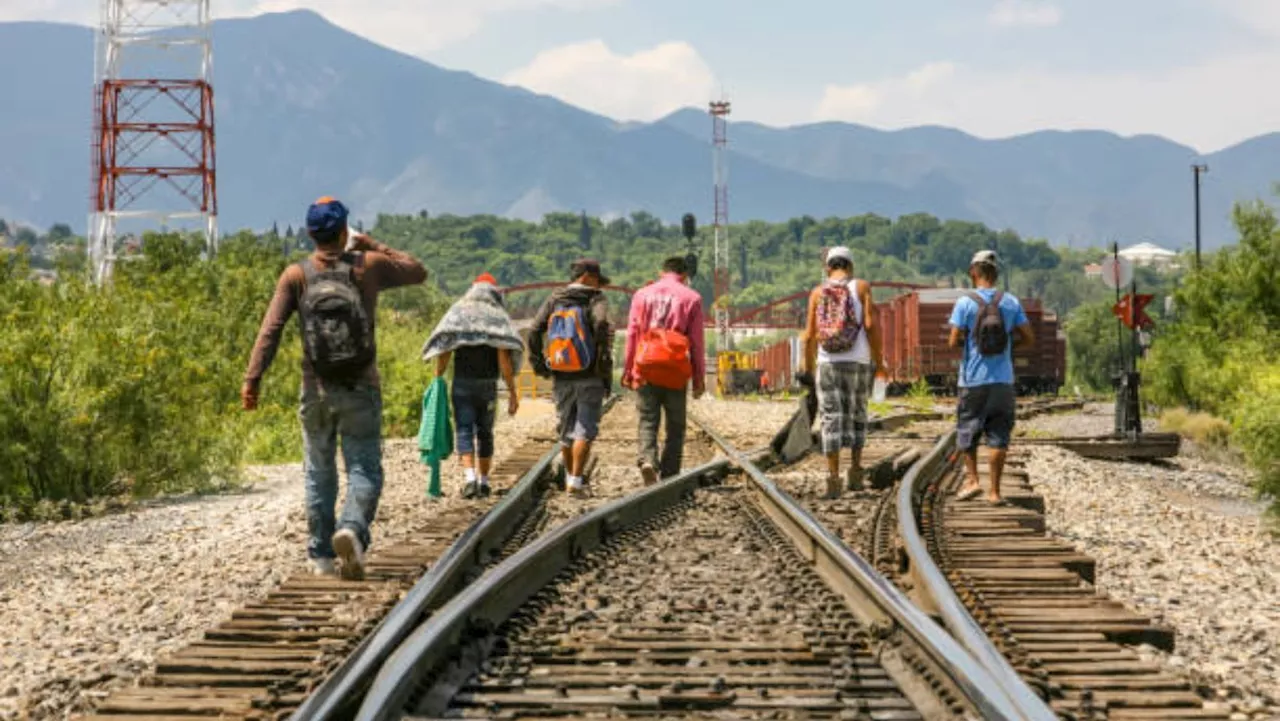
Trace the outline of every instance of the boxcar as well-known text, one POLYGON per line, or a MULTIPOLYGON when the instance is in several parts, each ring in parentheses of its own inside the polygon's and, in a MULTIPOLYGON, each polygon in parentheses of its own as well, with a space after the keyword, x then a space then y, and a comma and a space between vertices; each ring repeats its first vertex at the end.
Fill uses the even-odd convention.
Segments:
MULTIPOLYGON (((905 294, 879 306, 884 338, 884 352, 892 392, 902 393, 923 378, 936 391, 955 393, 958 368, 962 353, 959 348, 949 348, 950 316, 956 301, 968 291, 957 289, 929 289, 905 294)), ((1016 383, 1020 394, 1056 392, 1063 384, 1065 372, 1065 344, 1059 337, 1057 316, 1050 311, 1046 311, 1038 299, 1023 299, 1023 306, 1037 338, 1033 347, 1014 350, 1016 383)))

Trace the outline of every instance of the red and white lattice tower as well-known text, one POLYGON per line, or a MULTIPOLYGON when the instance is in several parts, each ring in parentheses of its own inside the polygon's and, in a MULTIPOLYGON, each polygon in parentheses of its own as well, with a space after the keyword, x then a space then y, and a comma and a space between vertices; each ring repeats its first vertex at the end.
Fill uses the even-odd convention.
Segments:
POLYGON ((713 300, 718 349, 722 351, 732 349, 732 338, 730 334, 728 298, 730 290, 730 268, 727 149, 727 120, 731 107, 727 100, 710 102, 713 131, 714 220, 713 285, 713 300))
POLYGON ((93 183, 89 224, 89 247, 92 271, 99 282, 108 278, 122 244, 150 229, 194 230, 204 235, 209 255, 217 249, 217 203, 212 68, 212 26, 210 0, 101 0, 101 23, 95 49, 94 131, 92 137, 93 183))

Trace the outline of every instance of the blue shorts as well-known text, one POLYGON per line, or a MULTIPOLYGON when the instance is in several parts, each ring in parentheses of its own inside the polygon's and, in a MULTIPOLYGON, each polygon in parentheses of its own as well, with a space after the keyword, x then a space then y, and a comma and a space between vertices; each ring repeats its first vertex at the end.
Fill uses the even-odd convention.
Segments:
POLYGON ((1016 418, 1016 397, 1014 386, 1010 384, 992 384, 959 389, 957 407, 957 446, 961 451, 975 450, 983 434, 989 449, 1008 449, 1016 418))

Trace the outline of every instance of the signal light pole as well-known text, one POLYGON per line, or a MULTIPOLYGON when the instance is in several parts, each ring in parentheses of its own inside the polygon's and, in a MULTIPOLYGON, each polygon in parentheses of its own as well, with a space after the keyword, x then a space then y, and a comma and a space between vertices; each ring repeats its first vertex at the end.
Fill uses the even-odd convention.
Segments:
POLYGON ((1195 267, 1198 271, 1201 266, 1201 174, 1207 174, 1209 169, 1207 165, 1201 164, 1192 164, 1194 187, 1195 240, 1195 267))

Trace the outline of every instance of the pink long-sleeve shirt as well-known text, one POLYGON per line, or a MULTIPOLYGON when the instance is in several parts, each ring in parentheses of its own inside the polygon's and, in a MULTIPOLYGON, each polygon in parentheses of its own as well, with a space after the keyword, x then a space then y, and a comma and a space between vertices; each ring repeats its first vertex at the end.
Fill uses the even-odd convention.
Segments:
POLYGON ((680 331, 689 338, 693 378, 696 384, 703 384, 705 376, 705 349, 704 316, 700 294, 682 282, 679 275, 674 273, 664 273, 659 280, 637 291, 631 301, 627 334, 623 380, 628 384, 635 380, 634 366, 638 343, 644 331, 654 327, 680 331))

